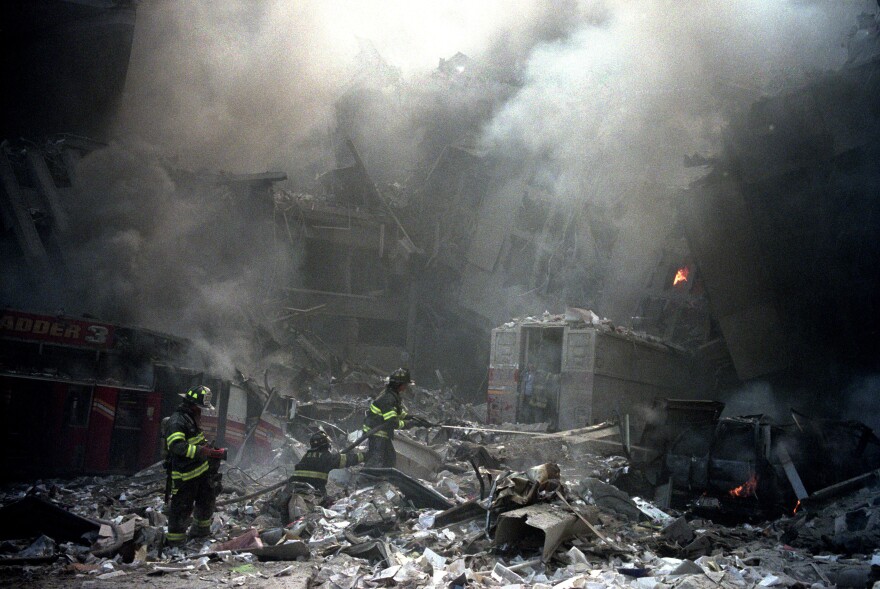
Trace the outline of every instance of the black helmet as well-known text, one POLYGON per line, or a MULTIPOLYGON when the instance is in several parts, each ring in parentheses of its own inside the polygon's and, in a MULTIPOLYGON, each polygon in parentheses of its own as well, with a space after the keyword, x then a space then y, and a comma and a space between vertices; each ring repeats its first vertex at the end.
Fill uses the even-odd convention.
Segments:
POLYGON ((211 390, 206 386, 200 385, 190 389, 184 394, 180 395, 188 402, 197 405, 200 407, 208 409, 214 409, 213 405, 211 404, 212 396, 211 390))
POLYGON ((410 372, 407 368, 398 368, 390 374, 388 379, 390 384, 394 385, 411 384, 412 382, 410 372))
POLYGON ((311 450, 320 450, 329 448, 331 443, 329 436, 325 432, 321 430, 313 434, 310 438, 309 442, 311 450))

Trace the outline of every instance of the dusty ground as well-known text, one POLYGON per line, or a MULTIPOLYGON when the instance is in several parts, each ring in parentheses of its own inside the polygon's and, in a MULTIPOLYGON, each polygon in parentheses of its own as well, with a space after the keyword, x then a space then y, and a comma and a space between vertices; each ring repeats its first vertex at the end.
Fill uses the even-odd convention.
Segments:
POLYGON ((209 563, 210 570, 179 573, 167 573, 161 576, 147 576, 151 569, 149 565, 126 571, 127 575, 102 581, 91 575, 57 574, 44 567, 10 567, 0 569, 0 587, 20 589, 100 588, 127 587, 165 589, 175 588, 200 589, 223 587, 257 587, 269 589, 305 589, 314 569, 314 564, 307 562, 280 562, 252 563, 253 570, 233 571, 248 564, 239 562, 231 563, 209 563), (284 576, 272 577, 277 573, 288 567, 292 569, 284 576))

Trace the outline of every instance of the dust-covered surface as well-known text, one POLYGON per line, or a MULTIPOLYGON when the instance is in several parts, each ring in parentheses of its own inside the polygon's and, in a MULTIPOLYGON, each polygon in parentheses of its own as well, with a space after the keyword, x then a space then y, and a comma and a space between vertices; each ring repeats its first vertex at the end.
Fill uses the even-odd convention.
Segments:
MULTIPOLYGON (((169 588, 203 588, 223 586, 234 587, 252 587, 297 589, 308 587, 309 580, 313 574, 314 563, 264 563, 258 568, 243 562, 215 562, 194 569, 177 572, 167 572, 161 575, 151 574, 149 568, 141 566, 120 566, 113 569, 123 573, 114 577, 103 577, 99 575, 83 575, 72 571, 57 573, 36 567, 8 567, 0 570, 0 586, 33 589, 128 587, 133 584, 139 587, 160 589, 169 588)), ((186 564, 178 568, 185 569, 192 565, 186 564)))
POLYGON ((245 501, 234 501, 284 478, 292 467, 279 453, 278 463, 227 470, 222 502, 230 502, 215 512, 211 539, 189 541, 182 549, 162 547, 165 518, 159 485, 163 474, 156 466, 133 477, 88 477, 4 486, 2 500, 4 508, 29 494, 90 520, 116 524, 86 535, 81 541, 58 542, 45 536, 16 538, 0 544, 5 559, 46 559, 0 566, 0 585, 11 587, 103 587, 134 583, 147 587, 321 587, 325 589, 386 586, 405 587, 613 587, 643 589, 671 587, 871 587, 880 567, 880 488, 875 477, 867 476, 864 485, 825 502, 807 500, 796 512, 775 520, 723 525, 701 516, 697 504, 685 510, 660 509, 609 484, 632 470, 626 458, 579 451, 577 456, 561 453, 558 461, 517 471, 505 465, 505 456, 528 456, 530 435, 533 444, 548 434, 490 434, 466 431, 455 438, 433 444, 444 464, 424 485, 455 506, 476 503, 476 511, 457 518, 442 510, 419 508, 420 493, 359 471, 333 471, 327 500, 317 505, 306 495, 305 509, 292 519, 277 490, 245 501), (506 514, 527 510, 529 521, 569 521, 558 545, 547 545, 544 536, 528 526, 501 541, 496 536, 506 514), (482 465, 483 491, 466 457, 482 465), (266 560, 270 549, 282 550, 282 561, 266 560))

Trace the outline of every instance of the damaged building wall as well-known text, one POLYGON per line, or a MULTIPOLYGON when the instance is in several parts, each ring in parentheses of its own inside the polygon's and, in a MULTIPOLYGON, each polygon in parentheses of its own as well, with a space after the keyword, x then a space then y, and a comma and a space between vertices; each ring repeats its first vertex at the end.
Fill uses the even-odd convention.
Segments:
POLYGON ((0 194, 0 211, 4 229, 0 244, 5 262, 2 269, 4 280, 0 281, 0 291, 6 304, 21 304, 36 292, 51 305, 62 306, 63 285, 70 279, 70 271, 65 262, 64 246, 76 227, 71 226, 70 202, 75 198, 76 167, 82 157, 104 145, 98 142, 77 136, 59 135, 48 141, 42 147, 28 142, 5 143, 0 150, 0 178, 2 182, 0 194))
POLYGON ((275 197, 275 232, 287 246, 289 257, 300 260, 299 269, 285 289, 286 302, 279 317, 291 329, 304 328, 325 334, 324 339, 350 361, 374 365, 388 371, 403 363, 402 355, 414 350, 414 311, 417 283, 409 273, 410 257, 418 248, 412 241, 406 229, 379 192, 353 142, 349 139, 345 144, 351 165, 327 171, 319 177, 321 193, 317 195, 279 191, 275 197))
POLYGON ((773 301, 768 270, 757 250, 755 236, 748 225, 745 205, 741 197, 724 178, 719 178, 719 182, 711 186, 713 199, 700 201, 699 205, 687 208, 687 231, 690 243, 701 264, 711 299, 713 315, 718 322, 740 378, 747 379, 785 369, 793 359, 790 346, 773 301))
POLYGON ((874 156, 878 149, 878 94, 876 84, 878 65, 876 59, 823 76, 802 88, 758 101, 730 125, 722 159, 708 177, 688 190, 683 207, 689 242, 703 271, 713 308, 741 379, 777 373, 789 366, 814 383, 843 384, 836 377, 877 370, 877 318, 863 310, 875 307, 880 277, 874 264, 878 218, 875 194, 880 176, 874 156))
POLYGON ((36 0, 32 2, 4 3, 0 11, 4 32, 0 41, 0 51, 4 57, 0 66, 0 80, 6 90, 0 100, 0 138, 11 139, 68 133, 105 138, 115 116, 125 83, 134 34, 137 3, 132 1, 100 3, 53 2, 49 0, 36 0))

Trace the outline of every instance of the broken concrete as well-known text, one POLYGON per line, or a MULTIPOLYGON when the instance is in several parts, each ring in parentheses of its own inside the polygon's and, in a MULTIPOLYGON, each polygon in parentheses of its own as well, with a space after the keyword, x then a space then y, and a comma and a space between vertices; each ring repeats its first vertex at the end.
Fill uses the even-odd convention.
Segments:
POLYGON ((561 542, 584 532, 587 528, 578 518, 559 506, 548 504, 539 504, 509 511, 499 515, 494 541, 501 545, 515 542, 524 547, 536 545, 540 547, 542 560, 548 560, 561 542))

